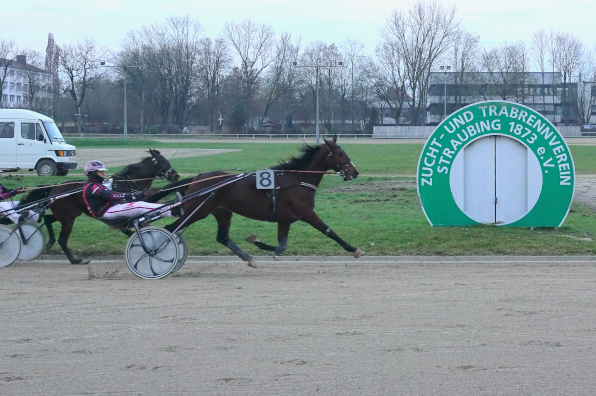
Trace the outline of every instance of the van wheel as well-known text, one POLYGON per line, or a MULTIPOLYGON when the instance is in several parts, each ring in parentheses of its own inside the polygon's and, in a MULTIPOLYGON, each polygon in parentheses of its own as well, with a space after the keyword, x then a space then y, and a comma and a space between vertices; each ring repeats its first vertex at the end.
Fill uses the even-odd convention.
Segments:
POLYGON ((58 176, 64 176, 68 175, 69 171, 68 169, 61 169, 63 170, 58 170, 56 174, 58 176))
POLYGON ((55 176, 57 173, 57 169, 56 165, 53 161, 46 159, 40 161, 37 165, 36 170, 38 175, 41 176, 55 176))

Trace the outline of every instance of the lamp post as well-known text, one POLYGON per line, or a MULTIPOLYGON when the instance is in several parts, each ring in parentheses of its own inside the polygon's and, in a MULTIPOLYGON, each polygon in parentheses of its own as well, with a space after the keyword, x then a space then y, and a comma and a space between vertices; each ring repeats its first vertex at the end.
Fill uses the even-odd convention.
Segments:
MULTIPOLYGON (((126 74, 124 74, 124 126, 123 131, 125 141, 127 138, 127 89, 126 74)), ((106 62, 102 61, 101 60, 100 65, 100 66, 105 67, 109 67, 118 68, 124 70, 128 68, 141 68, 144 66, 132 65, 126 65, 122 66, 116 65, 106 65, 106 62)))
POLYGON ((317 59, 315 64, 300 65, 296 62, 292 62, 294 67, 310 68, 315 68, 316 90, 316 115, 315 124, 316 142, 318 145, 320 136, 319 129, 319 76, 321 68, 325 68, 329 69, 339 67, 343 67, 343 62, 338 61, 334 64, 321 64, 321 60, 317 59))
POLYGON ((440 67, 441 72, 442 70, 444 74, 444 116, 443 120, 446 119, 446 87, 447 77, 446 77, 448 72, 451 68, 450 64, 446 66, 442 65, 440 67))
POLYGON ((84 120, 81 118, 86 117, 87 117, 87 115, 81 114, 79 109, 79 113, 75 114, 75 115, 77 118, 77 126, 79 126, 79 132, 81 133, 81 137, 83 136, 84 124, 84 120))

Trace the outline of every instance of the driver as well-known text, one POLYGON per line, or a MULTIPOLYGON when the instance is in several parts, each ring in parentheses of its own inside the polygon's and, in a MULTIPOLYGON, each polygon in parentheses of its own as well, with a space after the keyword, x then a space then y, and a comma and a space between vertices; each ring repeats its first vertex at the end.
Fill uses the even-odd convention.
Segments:
MULTIPOLYGON (((116 217, 137 217, 149 211, 164 206, 161 204, 140 201, 146 196, 145 192, 131 193, 124 193, 112 191, 102 184, 105 178, 107 169, 101 161, 93 160, 84 165, 84 173, 89 178, 83 189, 83 196, 86 206, 93 217, 113 218, 116 217)), ((165 212, 160 215, 163 217, 177 217, 183 215, 182 205, 180 205, 170 211, 165 212)), ((178 192, 176 197, 177 203, 183 198, 178 192)))
MULTIPOLYGON (((0 218, 4 217, 8 217, 15 224, 19 222, 19 218, 21 214, 14 211, 15 210, 9 210, 18 206, 20 201, 10 200, 12 201, 0 202, 0 218)), ((0 184, 0 200, 8 199, 13 197, 24 192, 24 188, 10 189, 5 187, 0 184)), ((29 215, 26 220, 30 220, 36 222, 39 218, 39 214, 29 211, 29 215)))

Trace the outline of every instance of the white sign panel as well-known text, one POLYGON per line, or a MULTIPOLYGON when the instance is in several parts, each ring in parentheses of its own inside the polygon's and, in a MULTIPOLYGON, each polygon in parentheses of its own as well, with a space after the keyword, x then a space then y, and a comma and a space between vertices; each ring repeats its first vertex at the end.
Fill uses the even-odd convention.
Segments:
POLYGON ((272 170, 260 170, 256 172, 256 189, 275 189, 274 171, 272 170))

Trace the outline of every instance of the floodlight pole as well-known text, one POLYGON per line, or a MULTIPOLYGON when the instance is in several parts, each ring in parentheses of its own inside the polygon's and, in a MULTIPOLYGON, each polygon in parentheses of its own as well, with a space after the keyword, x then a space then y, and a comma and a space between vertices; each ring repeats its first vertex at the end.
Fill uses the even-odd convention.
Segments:
MULTIPOLYGON (((124 81, 124 116, 123 137, 126 141, 127 137, 127 87, 126 74, 123 75, 124 81)), ((125 70, 128 68, 141 68, 144 66, 130 65, 121 66, 117 65, 106 65, 107 62, 101 61, 99 66, 106 67, 110 67, 119 68, 125 70)), ((141 127, 142 129, 142 124, 141 127)))
POLYGON ((293 67, 313 68, 315 69, 316 77, 315 75, 316 83, 316 114, 315 125, 316 143, 318 144, 320 139, 319 118, 319 76, 321 68, 329 68, 327 69, 338 67, 343 67, 343 62, 339 61, 334 64, 325 65, 321 65, 320 60, 321 59, 317 59, 316 64, 298 65, 298 62, 293 62, 293 67))

